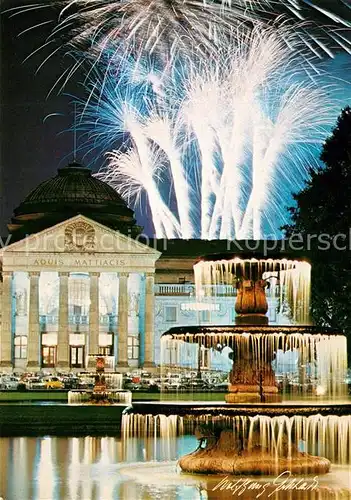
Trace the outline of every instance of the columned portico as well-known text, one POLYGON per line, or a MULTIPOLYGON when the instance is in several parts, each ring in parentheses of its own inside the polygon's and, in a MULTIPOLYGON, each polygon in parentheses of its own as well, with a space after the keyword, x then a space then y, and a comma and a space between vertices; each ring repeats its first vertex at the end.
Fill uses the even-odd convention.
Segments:
POLYGON ((145 353, 143 365, 153 367, 154 303, 153 295, 155 265, 159 252, 131 238, 82 216, 78 216, 8 246, 0 251, 0 258, 2 262, 2 310, 0 364, 1 368, 35 371, 83 369, 91 367, 89 354, 101 354, 110 357, 109 366, 121 371, 140 366, 140 351, 145 353), (140 286, 144 275, 146 287, 140 286))
POLYGON ((69 369, 69 334, 68 311, 68 288, 69 272, 59 272, 59 303, 58 326, 57 365, 58 368, 66 370, 69 369))
POLYGON ((0 358, 0 367, 3 369, 10 369, 12 366, 12 316, 11 312, 12 306, 12 284, 13 272, 2 272, 2 279, 1 314, 0 358))
POLYGON ((128 298, 128 278, 129 274, 124 272, 119 273, 119 284, 118 307, 118 348, 117 365, 119 368, 123 368, 128 367, 128 298))
POLYGON ((40 272, 32 272, 29 273, 29 311, 28 349, 27 368, 33 371, 38 371, 40 367, 40 360, 39 356, 40 350, 40 336, 39 313, 39 280, 40 272))

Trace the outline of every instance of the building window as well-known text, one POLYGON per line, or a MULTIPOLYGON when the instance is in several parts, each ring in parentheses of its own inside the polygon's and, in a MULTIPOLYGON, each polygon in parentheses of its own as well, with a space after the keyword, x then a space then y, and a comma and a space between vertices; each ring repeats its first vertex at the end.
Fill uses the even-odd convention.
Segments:
POLYGON ((27 357, 27 336, 16 336, 14 340, 14 355, 16 359, 26 359, 27 357))
POLYGON ((111 356, 112 354, 112 346, 99 346, 99 348, 98 350, 100 355, 105 356, 111 356))
POLYGON ((128 359, 137 360, 139 359, 139 338, 137 337, 128 337, 128 359))
POLYGON ((177 320, 177 307, 175 306, 165 306, 165 321, 168 322, 176 322, 177 320))
POLYGON ((71 324, 85 324, 82 319, 84 317, 85 319, 89 315, 90 299, 90 285, 89 274, 78 273, 76 274, 71 274, 69 280, 69 320, 71 324))
POLYGON ((71 346, 70 349, 70 366, 76 368, 83 368, 84 366, 84 346, 71 346))
POLYGON ((82 314, 82 306, 77 305, 73 305, 73 315, 76 316, 81 316, 82 314))
POLYGON ((210 322, 211 318, 210 311, 208 310, 203 310, 201 311, 200 312, 200 322, 210 322))
POLYGON ((45 367, 55 367, 56 361, 56 346, 43 346, 42 349, 42 366, 45 367))

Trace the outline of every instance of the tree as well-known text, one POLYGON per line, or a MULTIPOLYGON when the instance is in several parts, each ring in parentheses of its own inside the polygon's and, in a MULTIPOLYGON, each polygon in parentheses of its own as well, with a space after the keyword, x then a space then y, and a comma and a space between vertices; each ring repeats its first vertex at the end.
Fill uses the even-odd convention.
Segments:
POLYGON ((312 316, 317 325, 341 328, 351 337, 351 179, 351 107, 346 107, 342 112, 331 135, 326 141, 323 147, 321 158, 324 165, 318 169, 310 171, 310 178, 302 191, 293 196, 297 206, 289 208, 292 223, 284 228, 287 237, 297 233, 304 237, 305 242, 312 241, 310 253, 312 262, 312 316))

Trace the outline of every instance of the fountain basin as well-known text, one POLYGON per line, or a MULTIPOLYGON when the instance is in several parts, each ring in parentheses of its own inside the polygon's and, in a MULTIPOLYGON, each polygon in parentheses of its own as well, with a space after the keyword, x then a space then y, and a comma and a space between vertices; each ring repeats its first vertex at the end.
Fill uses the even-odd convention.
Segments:
POLYGON ((91 390, 87 390, 81 391, 77 390, 73 390, 68 392, 68 404, 105 404, 122 403, 128 405, 132 404, 132 394, 130 391, 118 390, 106 390, 98 392, 91 390))
POLYGON ((243 442, 233 431, 221 431, 219 437, 201 434, 197 436, 200 441, 207 439, 205 448, 200 447, 192 453, 182 456, 178 463, 183 472, 206 474, 258 475, 278 475, 288 470, 293 474, 324 474, 329 472, 331 464, 329 460, 323 457, 313 456, 303 452, 299 452, 296 446, 287 441, 283 443, 280 450, 275 453, 260 443, 260 438, 258 434, 251 437, 251 441, 247 448, 243 448, 243 442))
POLYGON ((331 415, 336 416, 351 415, 351 402, 346 401, 342 403, 309 401, 302 403, 293 402, 256 404, 233 404, 229 405, 222 402, 213 403, 176 401, 174 402, 135 402, 124 411, 125 414, 151 415, 155 416, 160 414, 168 416, 175 415, 183 417, 188 415, 190 418, 202 416, 205 418, 220 417, 233 417, 238 415, 245 416, 250 416, 261 415, 270 417, 279 416, 309 416, 319 414, 323 416, 331 415))
MULTIPOLYGON (((302 452, 314 456, 322 457, 334 463, 345 465, 351 465, 351 409, 350 404, 330 406, 317 405, 313 407, 292 405, 288 406, 274 405, 236 405, 220 406, 188 405, 187 410, 184 404, 179 412, 179 405, 173 404, 172 413, 165 414, 166 409, 170 411, 170 406, 158 405, 149 405, 142 408, 137 403, 134 411, 142 411, 142 413, 131 413, 131 408, 127 408, 122 414, 122 433, 125 438, 129 436, 157 436, 166 437, 190 434, 196 435, 198 427, 204 426, 217 437, 221 431, 230 431, 236 443, 240 443, 240 451, 248 450, 263 454, 268 450, 266 458, 267 468, 271 470, 277 457, 283 459, 295 455, 294 467, 296 471, 303 466, 308 471, 314 467, 327 470, 327 462, 318 462, 306 456, 300 456, 302 452), (289 447, 289 454, 285 453, 287 442, 289 447)), ((236 453, 231 452, 228 459, 237 462, 236 453)), ((223 460, 222 451, 217 449, 219 460, 223 460)), ((251 466, 247 473, 254 473, 251 466)), ((203 459, 202 455, 195 458, 203 459)), ((186 466, 184 470, 191 470, 186 466)), ((239 463, 235 466, 239 468, 239 463)))
POLYGON ((201 351, 206 350, 208 360, 213 354, 227 348, 227 364, 231 360, 232 365, 228 365, 230 386, 226 401, 231 404, 241 403, 272 402, 284 399, 284 393, 294 390, 306 395, 320 386, 328 399, 347 395, 347 387, 345 381, 347 369, 347 339, 340 331, 327 328, 320 328, 308 325, 213 325, 209 326, 191 326, 173 327, 162 335, 161 342, 165 360, 168 352, 176 352, 177 368, 181 371, 187 370, 183 360, 187 359, 189 344, 193 344, 192 351, 196 352, 200 360, 201 351), (276 373, 281 376, 279 393, 276 373), (295 385, 288 386, 293 381, 295 385))

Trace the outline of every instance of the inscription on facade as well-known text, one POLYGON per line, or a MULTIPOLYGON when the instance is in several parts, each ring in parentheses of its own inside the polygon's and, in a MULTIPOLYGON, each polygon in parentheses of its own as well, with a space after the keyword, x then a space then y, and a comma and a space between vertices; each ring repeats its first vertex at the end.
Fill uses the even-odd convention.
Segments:
POLYGON ((124 259, 109 258, 107 259, 95 258, 83 259, 70 259, 69 261, 58 258, 38 258, 34 260, 33 265, 36 266, 60 267, 60 266, 83 267, 122 267, 128 265, 128 262, 124 259))

